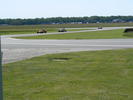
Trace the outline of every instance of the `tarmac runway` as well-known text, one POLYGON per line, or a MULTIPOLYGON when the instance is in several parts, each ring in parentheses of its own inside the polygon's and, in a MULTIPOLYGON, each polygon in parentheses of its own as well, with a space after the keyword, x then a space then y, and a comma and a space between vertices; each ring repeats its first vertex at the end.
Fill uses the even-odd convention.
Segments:
MULTIPOLYGON (((133 48, 133 39, 99 39, 81 40, 33 40, 19 39, 15 39, 11 37, 22 36, 32 36, 37 34, 24 34, 22 35, 11 35, 1 36, 2 38, 2 42, 3 60, 3 64, 9 63, 26 59, 46 54, 61 53, 67 52, 84 51, 104 50, 118 49, 129 48, 133 48)), ((125 28, 126 27, 108 27, 101 30, 109 30, 125 28)), ((94 30, 82 30, 85 31, 99 31, 96 29, 94 30)), ((50 34, 65 34, 63 33, 47 33, 50 34)), ((72 32, 66 32, 69 33, 74 33, 72 32)), ((77 31, 80 32, 82 31, 77 31)))

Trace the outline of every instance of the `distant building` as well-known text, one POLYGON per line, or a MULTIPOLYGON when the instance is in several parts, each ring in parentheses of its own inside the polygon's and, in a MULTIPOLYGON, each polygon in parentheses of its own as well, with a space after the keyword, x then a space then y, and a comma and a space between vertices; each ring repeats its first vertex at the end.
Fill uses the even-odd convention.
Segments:
POLYGON ((113 23, 117 23, 124 22, 123 20, 119 19, 113 19, 112 21, 113 23))

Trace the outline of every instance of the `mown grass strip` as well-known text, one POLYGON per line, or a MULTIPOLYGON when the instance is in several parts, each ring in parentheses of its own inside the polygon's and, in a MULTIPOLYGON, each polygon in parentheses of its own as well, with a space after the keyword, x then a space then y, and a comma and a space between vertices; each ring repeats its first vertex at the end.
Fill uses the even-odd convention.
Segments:
POLYGON ((95 51, 91 51, 71 53, 67 53, 47 55, 37 57, 30 59, 17 62, 4 65, 3 73, 4 75, 4 94, 5 100, 132 100, 133 98, 133 88, 132 90, 133 84, 133 49, 127 49, 125 50, 117 50, 95 51))

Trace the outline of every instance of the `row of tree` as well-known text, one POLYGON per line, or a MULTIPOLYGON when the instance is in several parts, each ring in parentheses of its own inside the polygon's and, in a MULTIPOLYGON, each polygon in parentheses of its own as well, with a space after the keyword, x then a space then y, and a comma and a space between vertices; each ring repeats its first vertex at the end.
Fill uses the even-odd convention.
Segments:
POLYGON ((0 25, 30 25, 45 24, 61 24, 72 23, 76 23, 80 24, 85 23, 108 23, 123 22, 133 22, 133 16, 92 16, 90 17, 58 17, 46 18, 42 18, 26 19, 19 19, 21 18, 15 19, 0 19, 0 25))

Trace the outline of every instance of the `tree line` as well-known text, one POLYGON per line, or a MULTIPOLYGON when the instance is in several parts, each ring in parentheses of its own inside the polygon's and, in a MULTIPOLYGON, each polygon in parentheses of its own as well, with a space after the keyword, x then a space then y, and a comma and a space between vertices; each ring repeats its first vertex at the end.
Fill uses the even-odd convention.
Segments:
POLYGON ((70 23, 73 24, 77 23, 78 24, 93 23, 113 23, 124 22, 122 23, 127 22, 133 22, 133 16, 92 16, 90 17, 60 17, 44 18, 38 18, 20 19, 22 18, 13 19, 7 18, 9 19, 0 19, 0 25, 31 25, 46 24, 66 24, 70 23))

